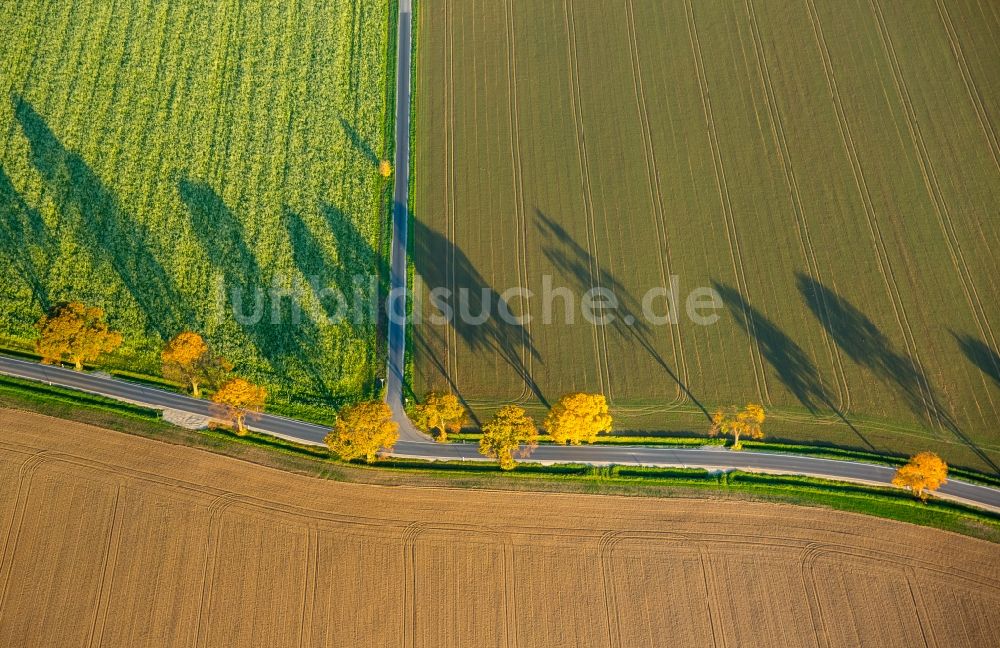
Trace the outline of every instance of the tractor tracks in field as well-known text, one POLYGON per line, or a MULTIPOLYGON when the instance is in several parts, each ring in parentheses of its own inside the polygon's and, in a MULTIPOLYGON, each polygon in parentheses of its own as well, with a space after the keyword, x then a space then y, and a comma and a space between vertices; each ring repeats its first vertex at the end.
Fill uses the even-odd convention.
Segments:
MULTIPOLYGON (((878 0, 867 0, 872 12, 883 49, 887 59, 906 122, 912 145, 921 171, 921 175, 937 221, 941 229, 951 261, 959 277, 963 293, 981 334, 996 349, 997 342, 973 276, 967 264, 954 224, 949 207, 944 197, 932 159, 924 141, 914 107, 878 0)), ((987 396, 993 405, 992 397, 987 390, 987 396)))
MULTIPOLYGON (((529 283, 527 240, 528 236, 524 193, 523 170, 520 141, 520 123, 517 92, 516 29, 511 0, 503 0, 505 26, 507 49, 508 114, 511 148, 511 162, 515 209, 514 220, 517 231, 517 249, 516 258, 520 286, 527 287, 529 283)), ((532 338, 530 300, 522 300, 525 311, 525 323, 520 327, 521 341, 521 356, 524 367, 524 377, 521 394, 513 400, 523 403, 533 396, 528 380, 533 374, 533 355, 529 350, 532 338)))
MULTIPOLYGON (((657 163, 647 105, 637 33, 633 0, 625 0, 625 10, 633 85, 643 144, 650 203, 657 244, 659 273, 662 286, 667 289, 673 266, 671 258, 669 234, 664 207, 665 201, 661 187, 659 169, 657 163)), ((691 382, 683 347, 680 325, 671 325, 670 330, 674 366, 678 366, 684 384, 691 382)), ((678 384, 673 401, 664 404, 664 409, 671 409, 682 404, 687 400, 682 388, 678 384)))
MULTIPOLYGON (((583 201, 587 224, 587 237, 588 269, 592 288, 603 288, 600 275, 601 271, 599 252, 597 246, 597 238, 590 172, 583 118, 583 109, 580 88, 577 47, 576 24, 571 2, 563 0, 564 20, 567 41, 572 118, 576 131, 576 143, 578 163, 584 190, 583 201)), ((606 327, 591 326, 596 356, 598 361, 598 374, 600 391, 613 401, 611 382, 606 327)))
POLYGON ((691 0, 683 0, 689 38, 695 65, 695 71, 700 91, 703 110, 706 122, 707 133, 715 171, 716 186, 719 196, 726 228, 727 241, 737 287, 744 297, 743 314, 748 325, 751 341, 749 346, 752 364, 754 369, 756 387, 762 401, 772 404, 767 386, 767 379, 755 321, 751 311, 752 301, 748 285, 741 247, 730 195, 727 178, 714 116, 700 40, 698 34, 693 5, 691 0))
POLYGON ((942 426, 938 409, 935 405, 930 383, 919 357, 918 347, 904 306, 900 291, 891 262, 891 257, 881 228, 855 140, 853 135, 833 69, 833 63, 814 1, 805 0, 814 38, 821 58, 824 75, 835 109, 842 143, 851 165, 852 172, 862 205, 869 231, 874 247, 877 264, 890 300, 896 321, 902 335, 906 353, 916 364, 915 371, 919 393, 926 419, 935 423, 938 433, 942 426))
MULTIPOLYGON (((818 281, 823 282, 823 275, 809 229, 808 221, 794 170, 778 102, 771 78, 753 0, 743 0, 750 28, 750 35, 759 75, 764 93, 765 105, 771 127, 771 134, 779 153, 778 158, 787 186, 793 213, 795 217, 800 248, 810 274, 818 281)), ((822 335, 831 363, 835 370, 839 402, 838 407, 845 415, 850 411, 851 395, 844 367, 842 354, 834 343, 829 332, 832 323, 825 295, 820 295, 820 304, 823 320, 822 335)))

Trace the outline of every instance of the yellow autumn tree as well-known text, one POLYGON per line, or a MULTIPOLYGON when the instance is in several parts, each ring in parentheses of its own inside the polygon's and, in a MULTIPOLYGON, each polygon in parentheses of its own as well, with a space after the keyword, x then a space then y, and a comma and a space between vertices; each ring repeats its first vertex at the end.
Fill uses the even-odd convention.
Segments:
POLYGON ((381 160, 379 164, 379 172, 382 177, 387 178, 391 176, 393 172, 393 168, 391 163, 387 160, 381 160))
POLYGON ((410 415, 413 422, 419 429, 429 434, 436 432, 435 439, 439 442, 447 442, 449 433, 458 432, 466 422, 469 414, 456 395, 450 393, 430 392, 422 402, 411 407, 410 415))
POLYGON ((497 460, 502 470, 512 470, 516 465, 515 456, 525 459, 537 445, 538 431, 533 419, 527 415, 523 408, 513 405, 505 405, 497 413, 482 429, 482 436, 479 446, 479 452, 483 455, 497 460))
POLYGON ((71 302, 58 305, 38 321, 36 325, 39 335, 36 345, 36 351, 42 358, 42 363, 58 363, 67 358, 74 363, 74 368, 78 371, 82 371, 84 361, 96 361, 101 354, 113 351, 119 347, 122 341, 122 334, 110 330, 104 319, 104 311, 97 307, 89 307, 80 302, 71 302))
POLYGON ((733 440, 732 449, 737 450, 742 449, 740 437, 748 437, 754 439, 759 439, 764 437, 762 426, 767 417, 761 404, 749 403, 742 410, 736 406, 717 409, 712 415, 712 424, 709 430, 709 436, 732 436, 733 440))
POLYGON ((218 406, 216 416, 232 423, 236 434, 243 436, 247 434, 246 421, 247 417, 259 415, 263 408, 268 394, 265 389, 241 378, 233 378, 223 384, 212 396, 212 401, 218 406))
POLYGON ((610 432, 612 428, 612 418, 605 398, 602 394, 572 393, 561 397, 551 409, 543 424, 546 431, 555 442, 562 444, 569 443, 575 445, 594 442, 598 434, 610 432))
POLYGON ((233 368, 224 358, 212 354, 208 346, 198 333, 187 331, 175 335, 167 344, 161 354, 163 377, 191 385, 193 397, 200 398, 202 385, 207 384, 216 388, 223 377, 233 368))
POLYGON ((947 482, 948 465, 934 452, 925 451, 912 456, 908 463, 898 469, 892 481, 895 486, 908 489, 917 497, 926 502, 929 493, 936 490, 947 482))
POLYGON ((386 403, 379 401, 367 401, 343 408, 339 413, 333 429, 324 439, 330 450, 343 459, 348 460, 363 458, 369 463, 373 463, 383 449, 391 450, 397 441, 399 425, 392 418, 392 411, 386 403))

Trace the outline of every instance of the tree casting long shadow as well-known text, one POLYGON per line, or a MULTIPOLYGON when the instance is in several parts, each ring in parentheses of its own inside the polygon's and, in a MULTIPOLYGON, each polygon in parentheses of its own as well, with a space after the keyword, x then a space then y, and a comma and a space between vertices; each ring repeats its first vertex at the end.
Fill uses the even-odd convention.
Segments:
POLYGON ((843 352, 856 363, 872 372, 878 379, 892 386, 914 414, 930 425, 937 425, 951 433, 996 473, 1000 474, 1000 467, 964 433, 940 401, 939 396, 920 366, 914 359, 897 352, 891 342, 872 321, 851 303, 815 279, 802 273, 797 273, 797 281, 800 292, 807 305, 843 352))
POLYGON ((595 287, 607 288, 615 295, 618 305, 614 319, 608 324, 621 339, 633 341, 643 349, 704 415, 707 420, 711 420, 709 412, 653 345, 653 329, 645 319, 641 305, 627 289, 559 224, 536 208, 536 227, 544 241, 543 253, 553 265, 575 283, 574 287, 580 295, 595 287))
POLYGON ((777 374, 780 381, 811 413, 816 414, 822 410, 822 406, 834 414, 851 429, 865 447, 875 451, 873 445, 849 420, 835 404, 816 367, 803 349, 774 323, 756 309, 735 289, 728 285, 713 281, 713 286, 722 298, 732 317, 748 335, 755 340, 762 354, 777 374))
POLYGON ((54 134, 45 121, 24 98, 15 95, 12 99, 15 115, 30 146, 30 158, 61 210, 61 219, 70 226, 74 234, 95 258, 106 260, 118 275, 146 318, 146 328, 156 330, 163 339, 176 332, 189 318, 183 313, 180 300, 168 275, 147 244, 141 227, 125 212, 116 196, 90 168, 81 156, 67 149, 54 134))

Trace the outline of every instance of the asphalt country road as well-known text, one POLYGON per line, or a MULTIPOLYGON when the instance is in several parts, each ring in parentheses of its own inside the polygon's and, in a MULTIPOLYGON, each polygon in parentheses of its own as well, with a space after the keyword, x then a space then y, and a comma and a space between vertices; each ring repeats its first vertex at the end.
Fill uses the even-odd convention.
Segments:
POLYGON ((403 389, 405 362, 407 283, 408 204, 410 127, 411 85, 412 21, 411 0, 400 0, 398 20, 396 78, 394 186, 392 217, 392 239, 390 251, 390 293, 393 297, 388 306, 390 313, 388 329, 388 359, 386 389, 386 400, 393 412, 393 420, 398 423, 401 440, 415 442, 429 440, 415 428, 404 410, 403 389))
MULTIPOLYGON (((739 470, 779 474, 795 474, 868 484, 889 485, 895 469, 879 465, 795 455, 747 451, 737 452, 717 448, 711 449, 601 446, 569 446, 543 445, 538 447, 527 461, 546 464, 565 463, 702 468, 712 470, 739 470)), ((211 402, 114 378, 0 356, 0 373, 82 391, 157 408, 166 408, 208 417, 213 415, 211 402)), ((409 440, 401 438, 391 453, 394 457, 428 460, 484 460, 473 443, 439 444, 429 440, 409 440)), ((264 413, 247 424, 255 431, 303 443, 321 445, 329 429, 318 425, 264 413)), ((1000 513, 1000 489, 950 479, 938 494, 946 498, 1000 513)))

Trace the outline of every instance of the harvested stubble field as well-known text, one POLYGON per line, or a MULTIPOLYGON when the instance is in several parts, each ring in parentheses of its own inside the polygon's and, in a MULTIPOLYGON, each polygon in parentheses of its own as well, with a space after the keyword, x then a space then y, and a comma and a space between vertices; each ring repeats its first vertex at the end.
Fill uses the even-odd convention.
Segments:
POLYGON ((304 315, 298 325, 287 295, 275 315, 268 293, 301 287, 303 309, 334 309, 330 298, 320 305, 314 287, 337 287, 351 296, 352 274, 375 275, 382 244, 382 180, 376 166, 386 154, 386 77, 390 19, 388 0, 312 0, 270 3, 217 0, 110 2, 106 0, 74 0, 66 2, 2 2, 0 8, 0 261, 0 345, 25 348, 34 340, 33 324, 47 307, 63 300, 80 300, 106 308, 111 326, 123 332, 126 342, 108 364, 136 372, 159 373, 158 355, 164 340, 186 328, 199 331, 245 375, 267 384, 276 399, 327 402, 372 390, 376 361, 374 315, 323 327, 304 315))
MULTIPOLYGON (((620 429, 705 431, 707 408, 756 400, 770 409, 772 436, 897 452, 934 448, 953 463, 998 473, 1000 388, 998 263, 1000 192, 1000 10, 997 3, 967 0, 761 2, 756 0, 578 2, 446 0, 420 7, 419 23, 414 264, 424 286, 470 291, 472 313, 513 286, 528 286, 536 296, 512 302, 514 314, 531 314, 532 323, 443 328, 425 321, 415 329, 415 391, 452 386, 482 415, 508 400, 536 405, 574 389, 601 391, 611 399, 620 429), (650 288, 668 286, 671 274, 679 278, 679 325, 655 325, 642 318, 642 298, 650 288), (580 297, 593 286, 611 289, 621 304, 615 324, 598 328, 582 321, 580 297), (695 287, 715 287, 723 303, 718 324, 701 327, 688 321, 683 301, 695 287), (553 300, 554 324, 544 324, 544 276, 576 294, 576 323, 563 325, 562 298, 553 300)), ((653 303, 657 315, 667 311, 663 299, 653 303)), ((424 288, 424 313, 433 312, 424 288)))
POLYGON ((203 452, 28 413, 0 409, 0 645, 205 646, 503 646, 824 645, 998 645, 1000 635, 1000 548, 995 544, 925 528, 832 511, 771 504, 690 499, 654 499, 380 486, 339 483, 290 474, 203 452))

